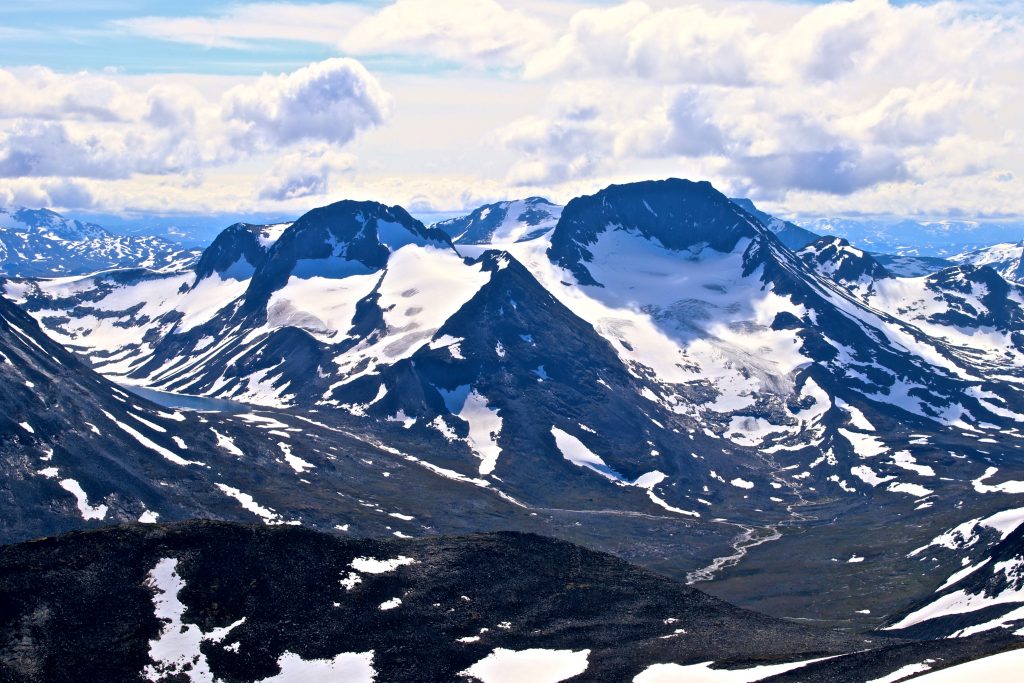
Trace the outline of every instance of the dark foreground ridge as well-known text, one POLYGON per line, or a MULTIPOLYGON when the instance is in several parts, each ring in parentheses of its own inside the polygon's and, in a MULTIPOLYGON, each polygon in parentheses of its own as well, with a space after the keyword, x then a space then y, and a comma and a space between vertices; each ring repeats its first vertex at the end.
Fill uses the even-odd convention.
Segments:
POLYGON ((714 661, 716 667, 742 668, 834 657, 767 680, 858 681, 884 676, 909 663, 932 659, 932 669, 1013 646, 1013 640, 990 637, 938 642, 909 642, 816 629, 742 610, 682 584, 607 555, 532 534, 502 533, 406 540, 343 539, 295 527, 263 527, 204 521, 167 525, 127 525, 45 539, 0 548, 0 681, 264 681, 289 671, 292 680, 451 681, 499 649, 518 651, 538 648, 585 653, 586 669, 572 681, 630 681, 654 664, 688 665, 714 661), (372 663, 372 673, 301 677, 299 667, 342 661, 342 652, 372 663))

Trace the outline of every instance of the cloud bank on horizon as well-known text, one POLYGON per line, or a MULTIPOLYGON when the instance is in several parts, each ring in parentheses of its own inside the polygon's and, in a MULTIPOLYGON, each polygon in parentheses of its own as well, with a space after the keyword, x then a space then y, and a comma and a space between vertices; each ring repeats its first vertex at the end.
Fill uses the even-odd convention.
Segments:
POLYGON ((45 0, 28 9, 0 9, 5 48, 0 49, 0 203, 109 211, 194 212, 298 211, 344 197, 400 203, 417 211, 454 211, 497 199, 541 193, 559 201, 616 182, 671 176, 708 179, 732 195, 748 195, 783 213, 801 215, 868 213, 913 216, 1024 217, 1024 3, 988 1, 901 3, 873 0, 816 3, 691 0, 608 3, 472 0, 304 3, 183 3, 172 16, 160 3, 104 3, 103 12, 62 11, 63 0, 45 0))

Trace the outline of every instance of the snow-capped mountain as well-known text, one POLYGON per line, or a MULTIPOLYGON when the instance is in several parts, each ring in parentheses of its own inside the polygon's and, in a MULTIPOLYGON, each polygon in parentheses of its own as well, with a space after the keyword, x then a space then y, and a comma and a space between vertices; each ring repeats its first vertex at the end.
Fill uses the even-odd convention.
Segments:
MULTIPOLYGON (((201 401, 191 410, 166 409, 111 383, 46 336, 30 316, 0 296, 0 521, 0 542, 14 542, 74 529, 137 521, 169 521, 200 517, 349 531, 363 535, 422 534, 429 529, 453 533, 489 528, 487 518, 524 529, 540 530, 520 506, 512 505, 484 482, 436 468, 348 428, 329 427, 311 417, 201 401), (422 499, 409 499, 408 490, 431 492, 422 499)), ((571 526, 576 521, 570 516, 553 527, 571 526)))
POLYGON ((870 288, 875 281, 893 277, 892 273, 881 264, 875 256, 853 246, 845 239, 834 237, 820 237, 796 250, 797 255, 818 273, 854 291, 859 291, 866 287, 870 288))
POLYGON ((433 227, 443 230, 457 244, 483 244, 516 242, 534 239, 551 230, 556 224, 563 208, 540 197, 531 197, 524 200, 508 201, 481 206, 465 216, 438 222, 433 227))
POLYGON ((67 218, 47 209, 0 209, 0 272, 12 276, 39 277, 77 275, 111 269, 139 267, 156 270, 178 270, 191 267, 200 254, 199 250, 190 250, 158 237, 114 235, 97 225, 67 218))
MULTIPOLYGON (((539 349, 529 341, 540 330, 572 329, 573 318, 586 323, 573 338, 588 339, 575 352, 609 360, 588 365, 592 383, 622 374, 630 379, 611 394, 626 397, 637 414, 658 412, 657 424, 675 418, 740 446, 823 448, 828 454, 821 486, 847 491, 857 480, 870 491, 885 476, 858 462, 865 438, 844 436, 827 423, 886 405, 900 411, 902 421, 936 429, 985 430, 1019 414, 1021 398, 1013 385, 983 386, 985 374, 1019 372, 1019 293, 1007 287, 1002 310, 996 303, 999 280, 976 286, 993 288, 990 298, 953 278, 895 279, 865 253, 841 242, 822 240, 795 256, 754 218, 705 183, 667 182, 618 186, 569 203, 550 237, 505 245, 513 256, 490 255, 466 262, 446 240, 396 208, 346 202, 307 214, 265 248, 244 225, 230 227, 205 254, 195 274, 120 283, 103 276, 82 282, 8 284, 65 342, 86 350, 100 369, 168 390, 267 403, 333 406, 425 423, 447 437, 446 419, 459 417, 468 400, 483 401, 493 427, 503 412, 474 383, 493 375, 486 364, 514 365, 504 372, 543 387, 546 396, 581 380, 557 381, 559 369, 573 367, 559 354, 566 345, 555 336, 539 349), (434 355, 476 366, 467 383, 447 387, 423 377, 434 355), (520 302, 530 318, 506 331, 484 323, 473 307, 516 310, 520 302), (964 315, 977 327, 993 329, 982 348, 962 350, 964 315), (926 311, 916 302, 942 289, 946 303, 926 311), (409 367, 429 391, 393 391, 409 384, 409 367), (78 313, 62 322, 56 309, 71 305, 78 313), (112 297, 125 304, 120 311, 104 303, 112 297), (815 423, 822 439, 806 442, 815 423), (469 344, 480 350, 473 358, 463 355, 469 344), (981 296, 970 314, 966 298, 981 296), (120 333, 131 325, 135 342, 120 333), (446 401, 461 386, 466 395, 446 401), (89 303, 73 291, 89 290, 89 303), (536 320, 542 312, 559 320, 536 320)), ((466 438, 475 452, 499 448, 500 437, 466 438)), ((548 425, 541 432, 559 429, 583 444, 587 431, 548 425)), ((651 427, 643 438, 658 453, 655 436, 666 428, 651 427)), ((624 480, 647 473, 621 463, 624 480)), ((564 414, 565 399, 550 413, 564 414)), ((444 377, 461 374, 446 365, 444 377)))
MULTIPOLYGON (((847 389, 856 388, 846 401, 868 399, 946 424, 950 421, 937 411, 950 405, 900 383, 916 381, 941 394, 967 392, 961 399, 984 411, 969 398, 968 387, 953 388, 966 378, 951 367, 957 362, 970 366, 954 349, 900 319, 900 305, 862 306, 840 282, 873 280, 887 273, 866 254, 848 246, 819 254, 813 269, 779 243, 754 220, 705 184, 668 181, 615 187, 569 203, 543 257, 562 272, 544 272, 544 263, 524 248, 521 253, 542 281, 616 346, 622 359, 642 372, 651 371, 661 385, 706 382, 710 376, 723 378, 710 386, 717 399, 704 407, 722 406, 727 414, 794 390, 778 378, 789 377, 799 386, 801 374, 828 372, 847 389), (860 380, 847 377, 860 364, 868 371, 860 380), (576 281, 576 287, 557 286, 569 272, 576 281), (874 373, 882 367, 889 380, 874 373)), ((1005 357, 1000 372, 1017 373, 1020 351, 1014 333, 1021 302, 1019 290, 1004 285, 1005 305, 1000 332, 1005 357)), ((946 287, 962 297, 986 293, 961 284, 946 287)), ((933 311, 939 321, 954 315, 955 302, 933 311)), ((784 427, 761 425, 768 432, 785 432, 784 427)), ((669 405, 685 402, 682 396, 668 397, 669 405)), ((926 288, 941 281, 935 277, 921 282, 926 288)), ((1020 401, 1013 389, 1006 400, 1020 401)), ((986 285, 997 290, 999 278, 986 285)))
POLYGON ((947 353, 961 356, 967 366, 983 356, 1013 373, 1018 366, 1024 323, 1024 288, 1007 281, 989 266, 954 265, 917 277, 897 277, 879 262, 875 256, 851 246, 841 238, 822 238, 796 253, 819 273, 838 283, 867 305, 881 311, 891 312, 914 325, 946 347, 947 353))
POLYGON ((218 235, 210 246, 204 250, 194 269, 198 281, 220 272, 239 279, 247 279, 265 261, 269 249, 292 223, 286 223, 267 225, 258 225, 242 223, 237 223, 230 226, 218 235))
MULTIPOLYGON (((303 216, 264 251, 249 228, 233 225, 211 246, 191 275, 105 274, 74 282, 9 283, 8 292, 51 310, 37 312, 73 347, 85 348, 99 369, 164 389, 279 406, 306 405, 392 420, 433 445, 435 462, 446 467, 455 463, 469 476, 501 475, 504 491, 541 505, 565 503, 559 489, 537 486, 539 473, 582 480, 582 489, 614 491, 632 507, 664 509, 681 516, 700 517, 698 497, 716 500, 769 495, 728 484, 716 494, 709 491, 718 482, 688 454, 709 438, 703 434, 682 437, 665 424, 673 417, 641 397, 646 387, 629 374, 604 339, 544 290, 520 264, 498 253, 463 260, 440 231, 425 228, 401 210, 367 203, 343 202, 303 216), (574 435, 600 434, 600 443, 623 454, 597 457, 574 435), (684 490, 661 485, 670 474, 688 482, 684 490), (74 305, 76 314, 61 321, 57 308, 74 305), (664 501, 666 495, 690 498, 684 507, 664 501), (517 460, 500 459, 501 451, 517 453, 517 460), (115 311, 109 300, 128 305, 115 311), (661 452, 674 455, 652 461, 661 452)), ((761 461, 738 455, 715 470, 719 481, 746 482, 761 461)))
POLYGON ((984 248, 951 256, 950 260, 959 263, 980 266, 988 266, 999 272, 1002 277, 1010 281, 1018 283, 1024 283, 1024 241, 1019 242, 997 244, 984 248))
POLYGON ((69 219, 49 209, 30 209, 22 207, 6 208, 0 207, 0 219, 6 227, 28 230, 45 231, 58 238, 72 241, 76 241, 100 238, 108 236, 107 230, 96 224, 83 222, 76 219, 69 219))
POLYGON ((771 618, 738 608, 679 583, 606 555, 535 535, 507 533, 405 540, 344 539, 294 528, 266 528, 197 521, 177 525, 125 526, 0 549, 0 629, 31 628, 31 644, 9 639, 0 644, 0 677, 18 681, 113 680, 417 682, 430 681, 580 681, 656 683, 666 681, 894 681, 1019 646, 1023 639, 990 634, 949 641, 906 641, 829 630, 771 618))
MULTIPOLYGON (((899 278, 860 249, 827 237, 795 253, 758 219, 705 183, 671 180, 616 186, 566 204, 554 227, 524 242, 521 234, 498 232, 510 242, 454 245, 443 231, 425 227, 401 209, 368 202, 339 202, 272 230, 236 224, 222 233, 190 273, 120 271, 59 281, 9 280, 5 288, 58 339, 83 354, 103 373, 149 387, 273 406, 292 412, 316 411, 316 421, 351 434, 353 423, 373 440, 410 457, 505 506, 495 519, 572 514, 603 515, 616 521, 561 532, 613 550, 633 515, 663 527, 701 529, 686 546, 670 550, 671 536, 628 527, 645 538, 644 561, 695 580, 718 576, 740 561, 751 567, 750 548, 764 558, 819 536, 834 553, 856 553, 863 525, 913 519, 914 531, 891 542, 898 557, 958 521, 950 507, 955 502, 988 512, 1002 497, 976 489, 978 479, 995 491, 1021 477, 1021 294, 990 269, 953 268, 922 278, 899 278), (812 518, 836 521, 790 537, 784 530, 812 518)), ((879 613, 880 596, 862 595, 856 609, 848 609, 850 585, 866 573, 823 580, 815 610, 879 613)), ((917 597, 918 583, 892 584, 896 603, 917 597)), ((722 591, 773 581, 771 564, 758 564, 758 578, 722 591)), ((825 569, 834 558, 818 550, 807 558, 808 567, 825 569)), ((282 492, 237 486, 238 490, 279 500, 282 492)), ((887 568, 895 559, 881 555, 868 559, 887 568)), ((470 511, 459 523, 479 523, 480 516, 470 511)))

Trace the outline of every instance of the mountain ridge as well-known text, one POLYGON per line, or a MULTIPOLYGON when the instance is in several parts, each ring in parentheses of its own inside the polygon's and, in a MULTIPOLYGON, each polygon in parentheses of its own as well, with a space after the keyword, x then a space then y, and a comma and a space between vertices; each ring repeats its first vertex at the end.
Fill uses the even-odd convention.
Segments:
MULTIPOLYGON (((642 532, 646 562, 670 566, 740 595, 747 566, 762 587, 775 570, 760 559, 832 533, 846 557, 856 555, 859 526, 913 520, 914 532, 890 542, 903 551, 964 519, 954 502, 987 514, 1018 478, 1023 403, 1013 377, 1020 376, 1021 293, 990 270, 955 268, 925 277, 900 277, 857 248, 827 236, 813 250, 794 254, 769 227, 705 183, 674 180, 618 186, 567 205, 554 227, 531 239, 495 244, 455 244, 388 206, 350 202, 285 228, 266 246, 252 225, 229 228, 238 244, 209 252, 209 274, 109 275, 59 282, 9 280, 4 288, 55 334, 111 376, 161 389, 248 402, 279 410, 274 415, 309 414, 325 426, 359 434, 397 452, 377 458, 410 458, 509 505, 509 517, 579 515, 618 529, 627 520, 664 529, 699 529, 688 547, 671 550, 651 527, 642 532), (377 233, 376 224, 393 222, 399 241, 377 233), (733 550, 706 557, 723 539, 733 550)), ((850 573, 826 587, 817 608, 835 614, 879 609, 879 599, 851 590, 872 573, 850 573)), ((931 579, 915 576, 899 587, 883 576, 895 604, 915 596, 931 579)), ((833 559, 817 549, 807 564, 824 577, 833 559)), ((586 537, 603 548, 616 541, 581 522, 586 537)), ((869 558, 882 572, 900 559, 878 554, 869 558)), ((277 497, 278 491, 234 485, 238 490, 277 497)), ((461 524, 482 519, 466 512, 461 524)))

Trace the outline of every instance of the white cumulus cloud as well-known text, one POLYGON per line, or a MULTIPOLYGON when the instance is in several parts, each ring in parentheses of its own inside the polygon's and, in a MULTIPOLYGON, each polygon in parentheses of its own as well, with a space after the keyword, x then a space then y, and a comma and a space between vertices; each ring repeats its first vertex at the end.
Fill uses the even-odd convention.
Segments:
POLYGON ((342 152, 325 145, 318 145, 308 149, 300 150, 279 157, 271 169, 259 194, 259 198, 281 201, 311 196, 322 196, 327 195, 331 187, 332 178, 353 169, 356 161, 354 155, 342 152))
POLYGON ((391 99, 381 85, 358 61, 348 58, 333 58, 306 66, 291 73, 274 76, 265 75, 254 83, 237 86, 225 93, 222 104, 224 118, 232 129, 232 138, 257 147, 287 144, 310 140, 320 140, 341 144, 351 141, 358 132, 382 123, 389 114, 391 99))
MULTIPOLYGON (((219 96, 205 95, 182 82, 166 82, 142 87, 106 74, 77 73, 64 75, 40 67, 16 72, 0 69, 0 178, 60 178, 129 179, 139 175, 170 175, 200 178, 202 170, 241 163, 256 156, 282 156, 291 159, 295 150, 317 145, 344 146, 363 131, 383 123, 390 111, 391 97, 362 65, 350 58, 332 58, 282 75, 268 75, 234 86, 219 96)), ((337 151, 316 153, 315 172, 323 168, 336 169, 343 165, 337 151)))
POLYGON ((341 49, 353 54, 402 54, 423 55, 475 65, 518 65, 533 51, 550 40, 553 31, 545 23, 523 12, 507 9, 493 0, 399 0, 357 24, 340 40, 341 49))

